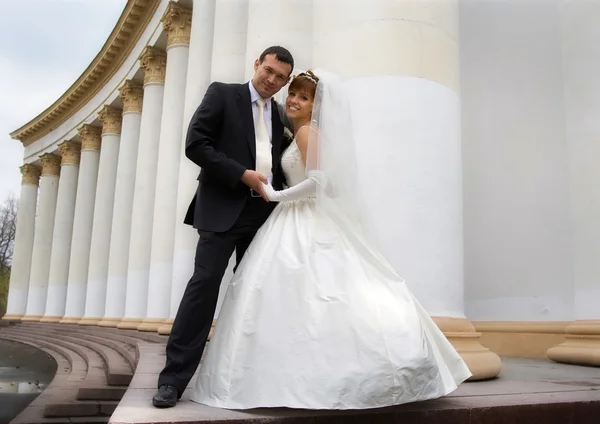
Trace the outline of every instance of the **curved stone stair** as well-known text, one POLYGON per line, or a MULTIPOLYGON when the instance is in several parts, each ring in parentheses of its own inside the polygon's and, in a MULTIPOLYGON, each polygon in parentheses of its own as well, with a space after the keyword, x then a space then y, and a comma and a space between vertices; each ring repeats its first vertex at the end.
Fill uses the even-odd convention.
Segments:
POLYGON ((44 323, 14 323, 0 328, 0 338, 27 344, 45 351, 54 357, 58 365, 57 373, 51 383, 11 424, 66 423, 107 423, 134 376, 140 354, 139 344, 148 345, 166 342, 165 336, 111 328, 44 323))

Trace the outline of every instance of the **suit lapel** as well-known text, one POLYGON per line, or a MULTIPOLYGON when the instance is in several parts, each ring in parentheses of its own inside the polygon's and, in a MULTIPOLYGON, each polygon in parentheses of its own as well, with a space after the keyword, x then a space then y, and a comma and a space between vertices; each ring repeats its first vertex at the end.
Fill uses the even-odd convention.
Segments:
POLYGON ((249 88, 247 84, 241 84, 238 93, 238 108, 242 119, 246 137, 253 160, 256 160, 256 146, 254 125, 251 101, 249 88))
POLYGON ((272 98, 271 103, 271 109, 272 131, 272 150, 273 172, 274 173, 277 171, 280 165, 280 159, 282 151, 283 133, 283 125, 279 115, 279 110, 275 101, 272 98))

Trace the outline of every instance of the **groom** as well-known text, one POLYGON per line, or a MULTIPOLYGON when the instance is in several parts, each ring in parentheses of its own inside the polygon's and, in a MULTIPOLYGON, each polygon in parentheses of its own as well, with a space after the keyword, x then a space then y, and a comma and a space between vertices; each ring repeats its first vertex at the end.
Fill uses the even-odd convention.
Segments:
POLYGON ((294 64, 292 55, 284 47, 274 46, 266 49, 254 63, 254 76, 250 82, 243 84, 227 84, 215 82, 209 86, 202 102, 191 119, 186 138, 186 156, 202 169, 196 194, 183 221, 197 229, 200 235, 196 250, 193 275, 187 285, 174 322, 166 348, 166 364, 158 378, 158 390, 153 398, 153 406, 161 408, 175 406, 196 370, 200 361, 214 316, 221 281, 231 256, 235 249, 237 266, 258 229, 264 223, 276 204, 268 202, 262 184, 270 180, 275 189, 283 189, 284 177, 280 167, 280 157, 283 150, 283 126, 278 107, 272 98, 289 80, 294 64))

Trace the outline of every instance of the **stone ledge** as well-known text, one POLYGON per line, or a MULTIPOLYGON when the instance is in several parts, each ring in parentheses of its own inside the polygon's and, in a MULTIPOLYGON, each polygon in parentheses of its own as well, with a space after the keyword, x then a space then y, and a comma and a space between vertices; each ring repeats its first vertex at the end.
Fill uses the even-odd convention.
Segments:
POLYGON ((498 379, 486 381, 464 383, 452 394, 444 398, 387 408, 357 411, 312 411, 285 409, 259 409, 247 411, 234 411, 208 407, 190 401, 187 391, 175 409, 157 409, 151 406, 151 398, 155 391, 158 373, 164 364, 164 345, 142 343, 138 346, 140 358, 134 377, 126 393, 109 422, 115 424, 183 423, 187 424, 230 423, 242 424, 273 423, 305 424, 336 423, 368 424, 389 423, 416 424, 478 424, 533 423, 542 422, 546 424, 596 424, 600 413, 600 369, 560 364, 545 360, 503 358, 503 369, 498 379))
POLYGON ((264 423, 291 424, 335 424, 383 423, 414 424, 503 424, 512 422, 516 423, 573 424, 597 424, 597 419, 600 415, 600 392, 586 391, 480 396, 463 397, 455 396, 429 401, 386 408, 360 411, 304 411, 285 409, 260 409, 249 411, 232 411, 202 406, 185 399, 175 408, 159 410, 152 408, 149 401, 155 389, 142 389, 125 396, 110 419, 109 424, 160 424, 172 423, 199 424, 260 424, 264 423))

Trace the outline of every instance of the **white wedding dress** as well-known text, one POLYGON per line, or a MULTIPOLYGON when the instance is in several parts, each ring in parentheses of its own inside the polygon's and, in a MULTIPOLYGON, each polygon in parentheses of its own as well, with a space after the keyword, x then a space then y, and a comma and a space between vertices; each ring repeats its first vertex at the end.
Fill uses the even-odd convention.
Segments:
MULTIPOLYGON (((285 407, 311 409, 361 409, 387 406, 441 397, 453 391, 471 375, 462 359, 387 262, 350 229, 333 220, 319 209, 314 197, 279 204, 255 236, 228 288, 215 330, 200 366, 196 385, 191 391, 192 400, 206 405, 231 409, 246 409, 260 407, 285 407)), ((306 179, 305 168, 297 144, 293 141, 282 157, 282 168, 290 185, 295 185, 306 179)))

